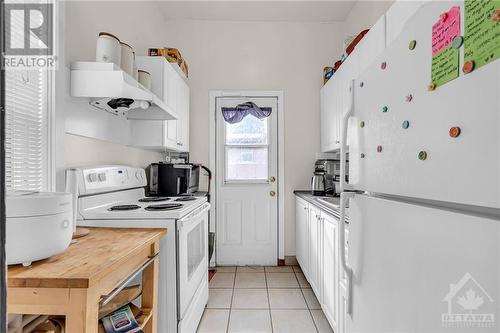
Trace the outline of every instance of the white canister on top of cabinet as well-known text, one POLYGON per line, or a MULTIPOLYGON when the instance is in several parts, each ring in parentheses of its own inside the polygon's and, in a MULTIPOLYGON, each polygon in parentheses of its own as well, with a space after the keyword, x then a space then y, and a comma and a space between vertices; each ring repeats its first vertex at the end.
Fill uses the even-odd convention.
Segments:
POLYGON ((138 80, 140 84, 146 88, 146 89, 151 90, 152 82, 151 78, 151 74, 149 72, 142 70, 138 70, 138 80))
POLYGON ((134 56, 133 48, 129 45, 125 43, 121 42, 120 41, 121 54, 121 58, 120 65, 121 69, 131 76, 133 76, 134 56))
POLYGON ((134 51, 133 53, 134 58, 133 67, 133 76, 136 81, 138 81, 138 69, 136 61, 136 55, 134 51))
POLYGON ((110 33, 106 32, 100 32, 97 40, 96 51, 96 61, 99 62, 115 63, 118 66, 120 66, 121 58, 121 48, 119 39, 114 35, 110 33))

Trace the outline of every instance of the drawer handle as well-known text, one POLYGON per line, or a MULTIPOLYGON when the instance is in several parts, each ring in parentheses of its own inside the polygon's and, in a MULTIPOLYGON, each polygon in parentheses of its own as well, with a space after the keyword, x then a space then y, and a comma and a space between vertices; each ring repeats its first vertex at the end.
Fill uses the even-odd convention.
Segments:
POLYGON ((155 260, 158 255, 158 254, 153 255, 155 256, 150 256, 149 258, 145 263, 135 270, 132 274, 119 284, 119 286, 115 288, 112 292, 107 295, 105 295, 101 296, 101 300, 100 305, 105 305, 111 301, 114 298, 138 275, 155 260))

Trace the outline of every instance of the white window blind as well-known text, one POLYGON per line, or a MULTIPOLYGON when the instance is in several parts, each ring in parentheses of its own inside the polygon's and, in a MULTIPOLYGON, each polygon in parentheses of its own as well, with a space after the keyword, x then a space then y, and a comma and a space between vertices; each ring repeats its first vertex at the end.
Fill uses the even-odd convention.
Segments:
POLYGON ((5 147, 6 151, 5 160, 6 179, 5 183, 7 191, 25 190, 30 191, 49 191, 49 118, 50 103, 49 92, 49 72, 45 70, 30 70, 26 71, 12 70, 7 70, 5 84, 5 147))
MULTIPOLYGON (((52 96, 51 82, 52 72, 46 68, 42 69, 16 70, 6 68, 5 74, 5 183, 7 191, 25 190, 30 191, 48 191, 52 190, 51 182, 50 143, 52 96)), ((10 30, 11 45, 24 45, 24 16, 22 10, 20 15, 11 15, 11 25, 5 28, 10 30)))

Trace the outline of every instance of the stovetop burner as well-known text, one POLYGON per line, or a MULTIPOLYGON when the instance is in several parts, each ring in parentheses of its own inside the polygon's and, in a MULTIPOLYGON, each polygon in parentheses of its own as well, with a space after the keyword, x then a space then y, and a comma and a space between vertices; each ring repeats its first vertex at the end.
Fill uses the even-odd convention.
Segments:
POLYGON ((168 203, 166 204, 162 204, 152 205, 145 207, 145 210, 152 211, 162 211, 179 209, 184 206, 182 204, 168 203))
POLYGON ((197 199, 196 197, 192 196, 183 196, 185 197, 180 197, 174 200, 177 201, 193 201, 197 199))
POLYGON ((108 210, 113 211, 120 211, 135 210, 140 208, 140 206, 132 204, 130 205, 118 205, 110 207, 108 210))
POLYGON ((138 200, 140 202, 153 202, 166 201, 172 199, 168 197, 145 197, 138 200))

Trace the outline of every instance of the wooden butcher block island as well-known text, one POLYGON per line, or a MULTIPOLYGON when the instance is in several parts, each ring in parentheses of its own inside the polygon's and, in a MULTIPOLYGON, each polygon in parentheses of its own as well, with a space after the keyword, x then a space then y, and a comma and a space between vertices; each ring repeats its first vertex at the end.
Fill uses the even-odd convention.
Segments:
POLYGON ((66 316, 66 332, 97 332, 99 306, 112 298, 135 276, 142 272, 142 296, 141 300, 142 314, 137 320, 145 332, 156 332, 156 320, 158 280, 159 244, 160 238, 167 234, 167 229, 96 228, 90 228, 90 235, 79 239, 64 252, 48 259, 36 262, 30 267, 24 267, 20 265, 10 266, 8 270, 8 313, 60 315, 66 316))

